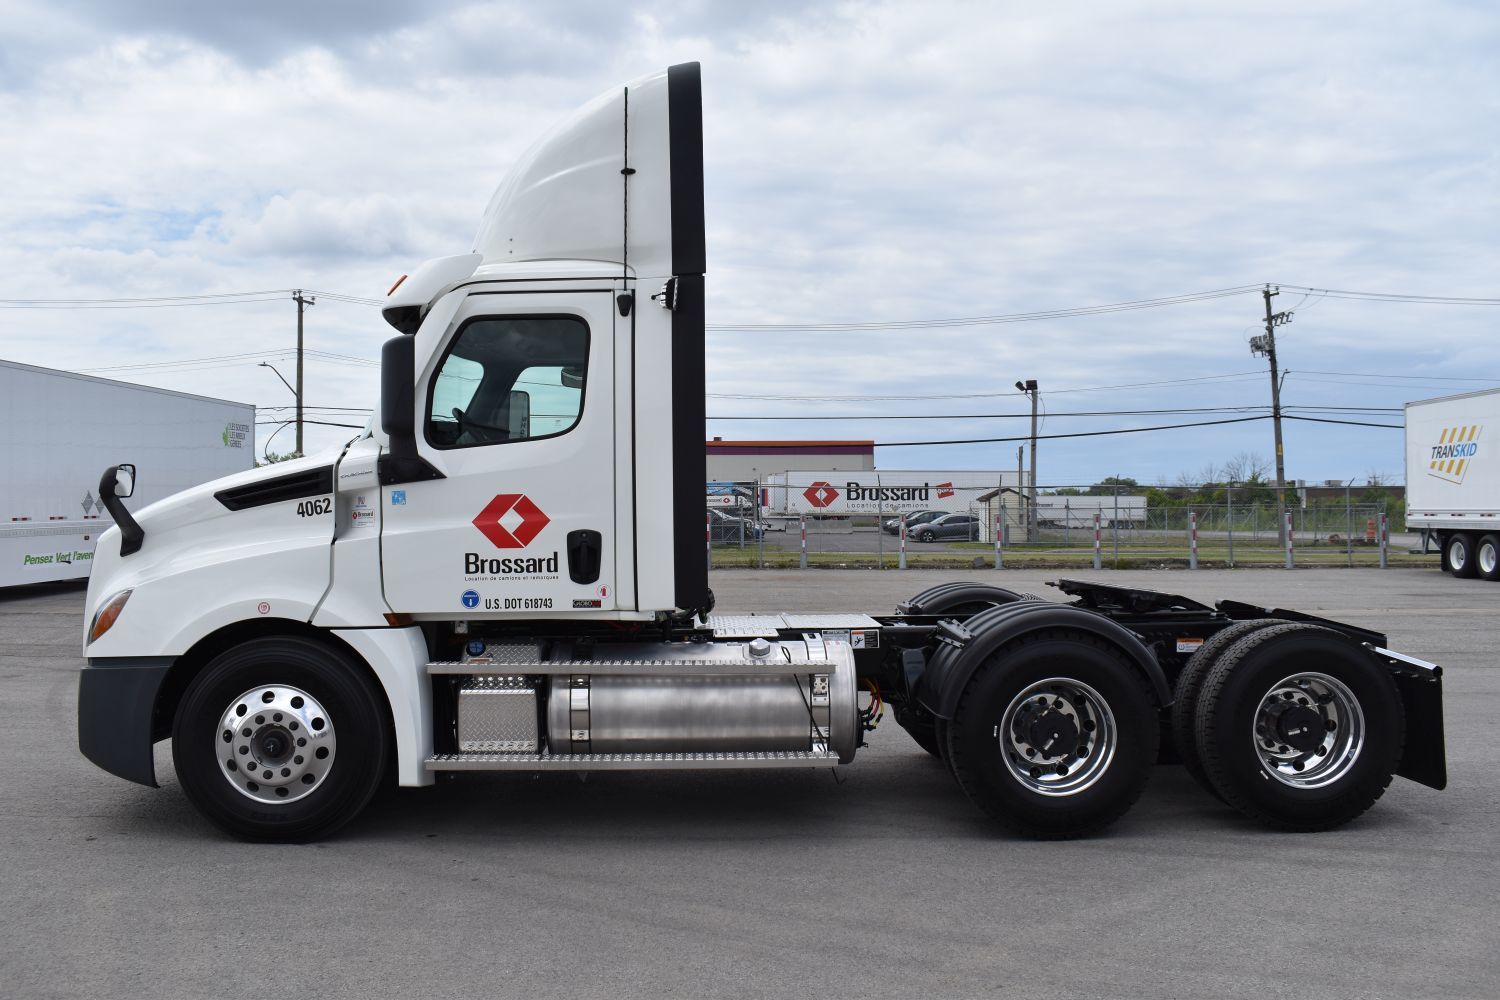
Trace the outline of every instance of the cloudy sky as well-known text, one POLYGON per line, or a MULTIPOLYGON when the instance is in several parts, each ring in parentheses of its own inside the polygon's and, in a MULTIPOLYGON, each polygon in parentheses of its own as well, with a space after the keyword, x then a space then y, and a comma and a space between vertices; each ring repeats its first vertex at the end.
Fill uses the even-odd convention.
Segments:
MULTIPOLYGON (((1500 306, 1368 301, 1294 290, 1290 286, 1400 295, 1500 297, 1500 13, 1489 3, 1401 3, 706 3, 263 2, 0 0, 0 357, 257 403, 263 422, 282 418, 291 395, 258 361, 269 360, 291 378, 296 309, 285 294, 203 308, 15 308, 17 300, 146 298, 304 288, 372 298, 425 258, 468 251, 482 209, 510 163, 550 123, 601 91, 676 61, 703 63, 711 325, 780 324, 782 328, 709 334, 709 433, 729 438, 867 438, 892 442, 1024 435, 1025 420, 972 416, 1026 412, 1014 381, 1039 380, 1047 435, 1237 417, 1260 411, 1151 415, 1110 411, 1266 406, 1266 364, 1247 350, 1264 308, 1257 290, 1173 306, 1067 318, 905 330, 813 331, 792 326, 1014 315, 1280 282, 1294 321, 1278 331, 1289 407, 1399 407, 1404 401, 1500 385, 1500 306)), ((1064 484, 1117 474, 1170 482, 1240 453, 1272 454, 1268 421, 1042 443, 1041 482, 1064 484)), ((322 297, 307 317, 309 363, 308 404, 356 409, 373 403, 384 324, 372 307, 322 297)), ((1292 421, 1286 430, 1289 478, 1401 477, 1400 431, 1292 421)), ((880 449, 881 468, 1014 468, 1014 443, 880 449)), ((1306 415, 1399 424, 1400 413, 1302 411, 1306 415)), ((336 443, 348 431, 316 428, 309 447, 336 443)))

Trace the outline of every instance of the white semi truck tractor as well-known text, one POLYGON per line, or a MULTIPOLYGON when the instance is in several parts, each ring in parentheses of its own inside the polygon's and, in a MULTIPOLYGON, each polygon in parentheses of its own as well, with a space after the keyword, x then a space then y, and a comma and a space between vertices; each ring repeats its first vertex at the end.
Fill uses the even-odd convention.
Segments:
POLYGON ((1002 827, 1036 837, 1076 836, 1104 827, 1132 806, 1159 759, 1177 757, 1217 796, 1260 822, 1297 831, 1337 826, 1371 807, 1396 773, 1438 789, 1446 782, 1439 667, 1387 650, 1384 635, 1302 614, 1073 581, 1057 584, 1072 602, 1051 602, 970 581, 918 593, 893 613, 714 615, 704 550, 704 229, 699 66, 685 63, 607 92, 555 128, 519 159, 489 205, 471 253, 426 262, 391 290, 383 314, 398 333, 384 344, 378 426, 330 453, 222 478, 130 513, 123 502, 152 468, 108 468, 100 486, 116 524, 99 539, 88 594, 78 722, 82 753, 110 773, 154 787, 153 744, 169 738, 181 790, 212 823, 244 839, 305 840, 326 835, 358 814, 383 780, 424 787, 443 773, 848 766, 886 706, 921 747, 942 759, 964 793, 1002 827))

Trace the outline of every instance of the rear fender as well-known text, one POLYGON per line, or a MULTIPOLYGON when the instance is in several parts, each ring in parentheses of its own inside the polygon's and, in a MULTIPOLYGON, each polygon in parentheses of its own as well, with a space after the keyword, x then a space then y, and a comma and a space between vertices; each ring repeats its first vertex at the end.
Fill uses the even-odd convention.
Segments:
POLYGON ((1167 707, 1173 699, 1164 673, 1150 649, 1136 635, 1114 621, 1076 607, 1038 600, 1022 600, 977 614, 962 625, 946 621, 938 627, 938 645, 917 685, 917 700, 936 717, 950 721, 955 715, 961 694, 976 670, 995 652, 1018 637, 1041 630, 1060 628, 1091 634, 1117 647, 1129 658, 1149 684, 1159 707, 1167 707))

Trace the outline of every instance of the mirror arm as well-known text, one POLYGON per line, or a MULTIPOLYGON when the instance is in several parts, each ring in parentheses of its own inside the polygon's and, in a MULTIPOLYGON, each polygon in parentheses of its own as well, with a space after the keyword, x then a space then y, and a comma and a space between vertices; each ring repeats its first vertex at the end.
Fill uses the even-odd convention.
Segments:
MULTIPOLYGON (((144 537, 144 531, 125 507, 120 497, 116 494, 117 478, 121 466, 111 466, 105 470, 99 485, 99 497, 121 532, 120 556, 127 556, 136 552, 141 548, 144 537)), ((135 482, 132 475, 132 487, 135 482)))

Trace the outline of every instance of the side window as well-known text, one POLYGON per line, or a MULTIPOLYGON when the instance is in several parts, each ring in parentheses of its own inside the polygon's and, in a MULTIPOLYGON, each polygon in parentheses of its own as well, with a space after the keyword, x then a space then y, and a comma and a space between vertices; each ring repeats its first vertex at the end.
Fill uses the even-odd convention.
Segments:
POLYGON ((572 316, 480 317, 464 323, 444 357, 428 392, 427 440, 439 448, 471 447, 563 435, 578 423, 583 409, 589 342, 588 326, 580 319, 572 316))

